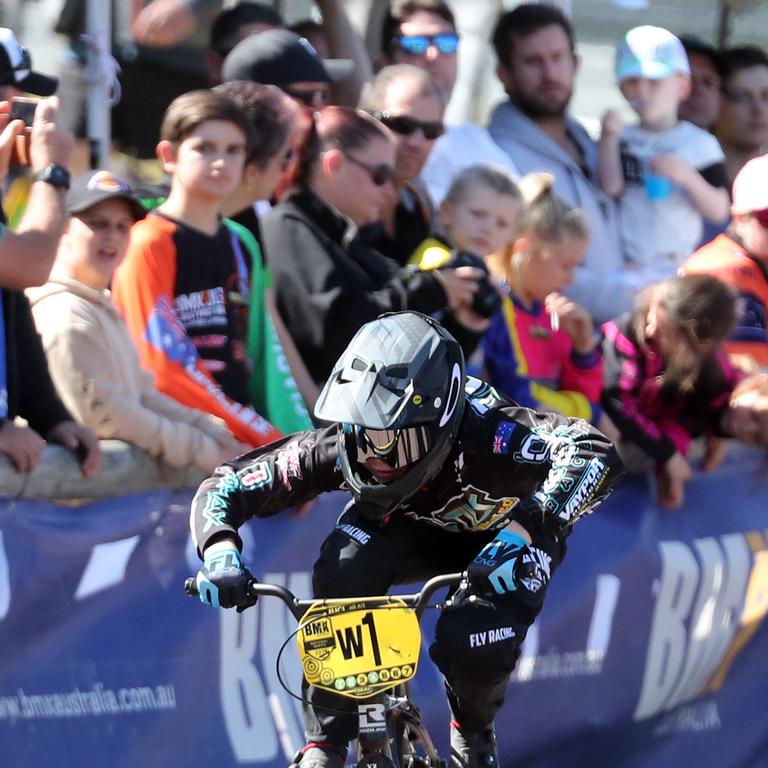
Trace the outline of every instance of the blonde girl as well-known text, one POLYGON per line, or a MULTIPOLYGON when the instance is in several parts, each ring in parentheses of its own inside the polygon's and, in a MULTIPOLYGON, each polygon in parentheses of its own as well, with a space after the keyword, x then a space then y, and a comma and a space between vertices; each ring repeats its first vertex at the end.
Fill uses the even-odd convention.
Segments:
POLYGON ((593 323, 587 311, 564 296, 564 291, 572 284, 576 267, 580 265, 587 245, 589 230, 584 213, 556 196, 553 191, 554 178, 545 172, 527 175, 519 184, 525 205, 520 218, 516 236, 508 247, 488 259, 492 273, 505 281, 505 294, 501 312, 494 318, 484 340, 484 365, 487 378, 497 389, 523 405, 583 418, 597 424, 600 417, 599 399, 602 382, 601 356, 597 348, 593 323))

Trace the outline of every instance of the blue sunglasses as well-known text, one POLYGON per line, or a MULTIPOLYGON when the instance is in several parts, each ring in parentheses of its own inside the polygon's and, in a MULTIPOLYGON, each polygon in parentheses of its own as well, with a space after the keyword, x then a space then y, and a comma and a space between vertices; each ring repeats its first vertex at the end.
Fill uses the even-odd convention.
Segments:
POLYGON ((395 38, 395 42, 404 53, 416 56, 423 56, 432 44, 440 54, 447 55, 455 54, 458 48, 459 38, 458 34, 454 33, 443 33, 434 35, 400 35, 395 38))

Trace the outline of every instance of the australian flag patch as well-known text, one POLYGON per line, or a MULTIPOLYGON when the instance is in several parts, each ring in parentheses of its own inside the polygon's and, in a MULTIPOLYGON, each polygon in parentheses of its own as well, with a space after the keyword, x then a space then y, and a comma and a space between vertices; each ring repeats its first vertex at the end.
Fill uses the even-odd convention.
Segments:
POLYGON ((510 438, 517 426, 515 422, 505 421, 501 421, 497 427, 495 435, 493 439, 492 452, 495 454, 505 454, 509 452, 510 444, 510 438))

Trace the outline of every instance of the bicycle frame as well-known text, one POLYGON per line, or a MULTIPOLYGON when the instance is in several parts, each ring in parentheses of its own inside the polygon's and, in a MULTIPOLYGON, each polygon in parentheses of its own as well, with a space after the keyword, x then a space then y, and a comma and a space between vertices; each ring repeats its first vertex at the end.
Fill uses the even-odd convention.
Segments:
MULTIPOLYGON (((408 684, 393 681, 391 686, 368 697, 362 697, 357 700, 358 728, 357 749, 360 768, 414 768, 432 766, 438 768, 444 765, 426 728, 423 723, 418 709, 411 700, 408 684), (425 753, 424 757, 413 757, 412 742, 421 743, 425 753)), ((428 580, 417 593, 387 597, 367 597, 359 599, 373 607, 387 605, 394 598, 402 605, 413 610, 419 620, 432 596, 438 589, 458 585, 462 580, 464 574, 455 573, 437 576, 428 580)), ((340 601, 332 599, 299 599, 288 589, 280 585, 261 583, 254 580, 248 587, 252 597, 276 597, 284 603, 297 622, 301 623, 308 611, 337 606, 340 601)), ((190 597, 198 595, 194 578, 185 581, 185 590, 190 597)))

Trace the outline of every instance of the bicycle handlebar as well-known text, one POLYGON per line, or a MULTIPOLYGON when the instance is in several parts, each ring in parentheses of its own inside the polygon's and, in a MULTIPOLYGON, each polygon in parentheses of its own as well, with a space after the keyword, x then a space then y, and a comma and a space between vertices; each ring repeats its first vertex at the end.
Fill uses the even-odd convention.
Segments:
MULTIPOLYGON (((333 601, 327 600, 299 599, 288 589, 280 585, 259 582, 254 579, 248 586, 249 594, 254 597, 269 596, 280 598, 298 621, 310 606, 333 601)), ((419 592, 406 595, 393 595, 412 608, 420 615, 428 605, 428 601, 437 590, 441 588, 460 584, 465 576, 461 573, 453 573, 435 576, 426 581, 419 592)), ((184 587, 186 594, 191 597, 195 597, 199 595, 195 578, 191 577, 185 580, 184 587)), ((386 602, 389 598, 383 596, 372 598, 386 602)))

